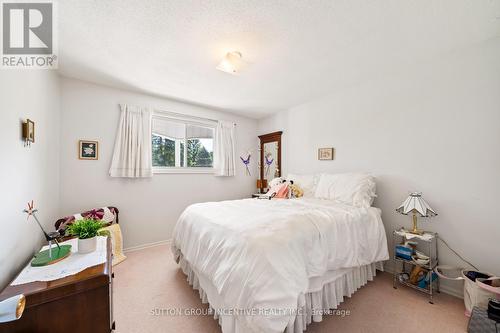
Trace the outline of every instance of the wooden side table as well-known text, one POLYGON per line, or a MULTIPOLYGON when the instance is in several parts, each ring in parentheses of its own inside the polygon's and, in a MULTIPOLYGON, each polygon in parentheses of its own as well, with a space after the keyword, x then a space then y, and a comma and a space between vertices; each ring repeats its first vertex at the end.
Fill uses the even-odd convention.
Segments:
POLYGON ((6 323, 0 323, 0 333, 43 332, 60 333, 66 332, 79 333, 108 333, 114 329, 113 312, 113 284, 111 240, 108 236, 107 243, 107 261, 102 264, 90 267, 74 275, 51 281, 40 281, 19 285, 10 285, 0 293, 0 301, 19 294, 24 294, 26 298, 26 306, 22 317, 18 320, 6 323))

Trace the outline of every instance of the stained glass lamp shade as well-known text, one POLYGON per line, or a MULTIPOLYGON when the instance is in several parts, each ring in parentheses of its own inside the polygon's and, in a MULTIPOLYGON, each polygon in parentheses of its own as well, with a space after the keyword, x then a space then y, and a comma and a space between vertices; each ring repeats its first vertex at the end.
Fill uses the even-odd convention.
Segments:
POLYGON ((417 214, 423 217, 432 217, 437 215, 437 214, 422 197, 422 193, 414 192, 409 194, 408 198, 396 209, 397 212, 404 215, 409 215, 407 214, 412 213, 413 217, 413 230, 410 232, 417 234, 422 234, 422 231, 417 229, 417 214))

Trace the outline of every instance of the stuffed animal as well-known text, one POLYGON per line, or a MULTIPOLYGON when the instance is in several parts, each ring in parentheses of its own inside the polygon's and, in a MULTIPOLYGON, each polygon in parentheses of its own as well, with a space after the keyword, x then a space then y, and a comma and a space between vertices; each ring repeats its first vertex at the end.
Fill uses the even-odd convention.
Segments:
POLYGON ((285 182, 285 180, 283 178, 279 177, 272 179, 269 183, 268 185, 270 189, 285 182))
POLYGON ((289 187, 290 192, 291 194, 291 198, 299 198, 303 196, 304 195, 304 191, 298 186, 291 181, 289 187))
POLYGON ((272 198, 285 198, 285 199, 302 197, 304 193, 302 189, 293 183, 293 181, 288 181, 280 177, 272 179, 269 184, 270 188, 267 194, 272 198))
POLYGON ((289 198, 289 192, 288 183, 283 178, 279 177, 272 179, 269 183, 269 190, 266 194, 270 199, 273 198, 285 198, 285 199, 289 198))

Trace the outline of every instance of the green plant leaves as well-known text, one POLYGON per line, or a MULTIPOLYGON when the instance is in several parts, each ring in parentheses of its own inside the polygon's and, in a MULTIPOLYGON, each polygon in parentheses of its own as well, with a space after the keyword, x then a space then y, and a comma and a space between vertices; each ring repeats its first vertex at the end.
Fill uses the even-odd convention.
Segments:
POLYGON ((66 229, 66 235, 76 236, 81 239, 85 239, 92 238, 104 232, 98 232, 104 225, 103 223, 97 220, 89 219, 84 219, 80 220, 77 220, 66 229))

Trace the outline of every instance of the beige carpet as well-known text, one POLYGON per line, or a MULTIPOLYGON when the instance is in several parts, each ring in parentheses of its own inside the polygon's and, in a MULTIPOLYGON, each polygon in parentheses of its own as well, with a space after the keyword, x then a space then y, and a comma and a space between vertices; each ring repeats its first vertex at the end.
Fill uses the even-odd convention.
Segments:
MULTIPOLYGON (((114 314, 118 333, 141 332, 173 332, 177 333, 192 332, 221 333, 220 327, 212 317, 206 316, 152 315, 154 309, 191 309, 207 309, 201 302, 197 292, 192 290, 183 274, 173 260, 168 246, 164 245, 139 251, 127 253, 128 259, 114 268, 115 272, 114 289, 114 314)), ((434 305, 429 304, 426 297, 408 288, 401 287, 396 290, 392 288, 391 274, 379 273, 373 282, 370 282, 342 304, 339 308, 349 310, 351 315, 343 317, 328 317, 320 323, 314 323, 308 327, 306 333, 321 332, 458 332, 466 332, 467 320, 463 315, 464 309, 462 300, 443 294, 437 296, 434 305)))

